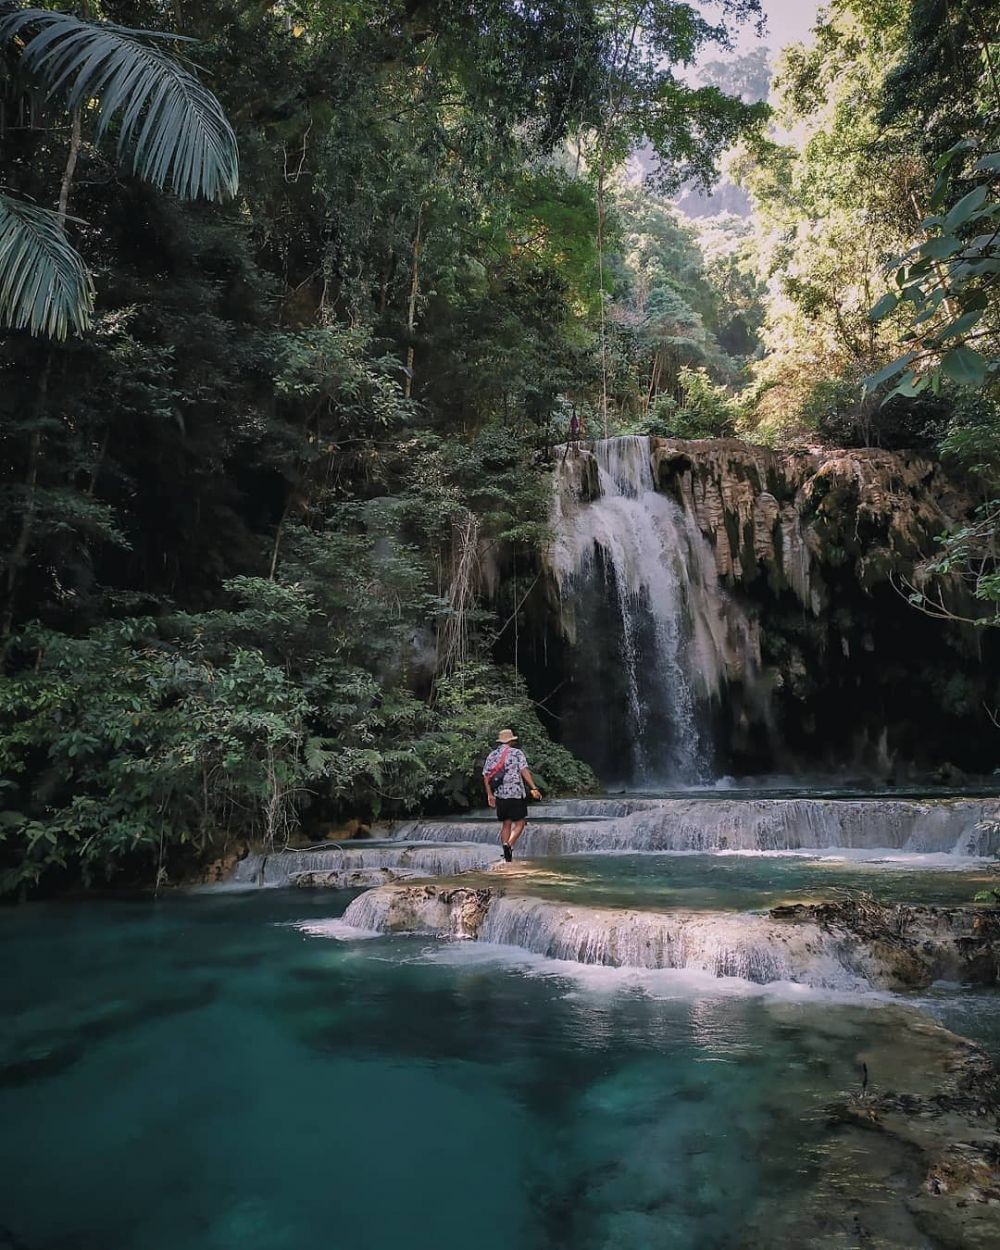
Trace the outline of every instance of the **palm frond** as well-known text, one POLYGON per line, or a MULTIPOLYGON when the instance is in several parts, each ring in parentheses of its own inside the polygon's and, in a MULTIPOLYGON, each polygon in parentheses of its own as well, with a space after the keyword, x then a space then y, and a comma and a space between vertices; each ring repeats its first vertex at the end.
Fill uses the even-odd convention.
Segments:
POLYGON ((0 193, 0 324, 59 339, 64 339, 69 330, 80 331, 88 327, 93 306, 94 292, 90 275, 83 260, 66 238, 60 219, 56 213, 0 193))
POLYGON ((63 94, 69 109, 86 106, 97 109, 97 137, 117 123, 119 159, 131 159, 133 171, 158 188, 168 187, 183 198, 223 199, 235 194, 238 183, 238 157, 235 136, 218 100, 176 57, 156 46, 158 41, 187 42, 180 36, 88 21, 61 12, 14 7, 8 2, 0 4, 0 42, 16 41, 20 61, 29 72, 45 83, 49 94, 63 94))

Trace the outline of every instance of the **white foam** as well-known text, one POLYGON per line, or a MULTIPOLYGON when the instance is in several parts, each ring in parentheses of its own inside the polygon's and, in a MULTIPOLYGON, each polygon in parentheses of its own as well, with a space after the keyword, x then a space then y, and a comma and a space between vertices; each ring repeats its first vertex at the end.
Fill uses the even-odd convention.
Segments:
POLYGON ((850 1004, 862 1003, 874 1007, 897 1002, 898 996, 883 990, 840 990, 790 981, 755 982, 741 977, 719 976, 697 969, 655 969, 579 963, 575 961, 550 957, 507 944, 490 942, 445 941, 421 947, 411 962, 452 966, 460 968, 493 967, 507 968, 533 977, 568 982, 567 994, 582 992, 589 994, 616 995, 640 992, 646 997, 657 1000, 694 999, 708 997, 754 997, 796 1002, 814 1001, 850 1004))
MULTIPOLYGON (((879 856, 926 854, 950 854, 967 859, 985 857, 1000 849, 1000 800, 993 798, 958 800, 724 799, 672 798, 621 804, 619 815, 609 815, 607 819, 529 823, 519 852, 530 857, 615 851, 754 851, 877 852, 879 856)), ((481 821, 420 821, 403 826, 399 834, 415 842, 480 844, 496 842, 495 826, 481 821)))
POLYGON ((361 928, 350 924, 341 918, 325 919, 293 922, 292 927, 309 936, 333 939, 340 941, 368 940, 384 936, 377 930, 361 928))

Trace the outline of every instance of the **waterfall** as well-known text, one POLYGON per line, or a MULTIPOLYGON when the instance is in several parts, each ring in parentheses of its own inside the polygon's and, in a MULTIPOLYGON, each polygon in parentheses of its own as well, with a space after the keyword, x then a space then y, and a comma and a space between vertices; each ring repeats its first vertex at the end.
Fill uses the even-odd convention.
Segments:
POLYGON ((646 786, 707 782, 713 773, 709 707, 731 677, 748 677, 759 670, 759 646, 754 628, 720 587, 713 554, 694 517, 655 488, 649 438, 631 436, 598 441, 592 451, 575 448, 562 457, 556 475, 553 510, 555 538, 547 557, 559 591, 564 635, 582 653, 579 682, 594 684, 593 716, 622 716, 625 742, 618 745, 628 755, 625 781, 646 786), (581 467, 589 456, 596 462, 597 498, 582 498, 581 467), (606 672, 618 673, 617 687, 596 693, 606 672))
MULTIPOLYGON (((625 803, 596 800, 567 805, 566 819, 531 823, 521 845, 523 852, 533 858, 571 853, 598 853, 604 851, 667 851, 708 852, 722 850, 770 851, 855 849, 984 856, 1000 849, 1000 801, 993 799, 946 800, 718 799, 676 798, 625 803), (574 818, 587 805, 597 814, 609 813, 605 819, 574 818)), ((494 842, 496 833, 490 821, 425 821, 404 826, 406 838, 441 843, 494 842)))
POLYGON ((409 845, 404 841, 372 846, 337 846, 313 849, 292 849, 265 854, 251 853, 238 863, 232 878, 234 882, 253 885, 284 886, 291 884, 297 876, 313 873, 340 873, 346 881, 352 874, 366 871, 393 870, 424 876, 450 876, 462 872, 488 867, 496 858, 496 830, 489 825, 491 837, 476 845, 449 845, 445 846, 409 845))
POLYGON ((492 890, 389 885, 372 890, 353 900, 342 917, 348 933, 422 934, 519 948, 542 957, 587 965, 650 970, 680 970, 760 984, 788 982, 841 991, 912 988, 942 977, 960 978, 971 969, 965 946, 974 935, 973 921, 956 923, 954 916, 929 917, 911 942, 888 943, 804 917, 791 922, 760 913, 616 910, 507 895, 492 890))
POLYGON ((477 939, 483 941, 518 947, 546 957, 593 965, 654 969, 684 969, 721 977, 736 977, 756 984, 799 981, 819 987, 843 989, 868 988, 868 978, 860 978, 850 945, 810 924, 791 931, 762 916, 747 913, 725 914, 675 912, 664 914, 561 905, 530 898, 498 897, 491 904, 477 939))

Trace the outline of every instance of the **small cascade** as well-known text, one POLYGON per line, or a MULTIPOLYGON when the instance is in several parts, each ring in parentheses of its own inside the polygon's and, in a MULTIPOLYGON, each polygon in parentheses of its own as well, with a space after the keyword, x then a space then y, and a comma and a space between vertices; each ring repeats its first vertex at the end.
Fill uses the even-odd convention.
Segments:
POLYGON ((708 780, 714 770, 709 708, 730 679, 752 682, 760 667, 759 642, 754 627, 720 587, 713 551, 693 516, 655 488, 649 438, 625 437, 597 441, 592 450, 575 449, 562 458, 556 475, 553 510, 554 540, 547 559, 559 590, 563 635, 580 651, 583 679, 598 683, 606 670, 618 674, 617 688, 594 697, 595 709, 624 703, 625 746, 629 754, 626 781, 649 786, 670 782, 691 784, 708 780), (580 474, 588 456, 596 462, 597 497, 587 499, 580 474))
POLYGON ((760 985, 789 981, 819 989, 847 992, 925 987, 938 979, 991 980, 997 956, 992 939, 977 936, 974 917, 957 912, 923 914, 905 940, 889 941, 839 925, 819 922, 808 913, 789 919, 761 913, 620 910, 565 904, 483 888, 390 885, 371 890, 355 899, 345 911, 341 927, 347 937, 361 933, 418 934, 475 941, 517 948, 545 958, 587 965, 646 970, 679 970, 720 978, 733 978, 760 985))
MULTIPOLYGON (((611 811, 605 819, 573 819, 587 804, 582 800, 569 809, 566 820, 548 820, 530 824, 521 846, 523 853, 533 858, 565 854, 610 851, 673 851, 677 852, 830 850, 837 849, 986 856, 1000 850, 1000 799, 935 800, 747 799, 680 799, 634 800, 619 816, 617 803, 593 802, 597 812, 611 811)), ((405 825, 401 832, 410 841, 496 843, 495 824, 487 821, 423 821, 405 825)))
POLYGON ((390 870, 416 876, 449 876, 466 871, 485 868, 496 859, 496 830, 491 826, 492 844, 431 846, 425 845, 410 845, 403 841, 371 846, 352 845, 278 851, 270 854, 251 853, 238 863, 232 878, 233 882, 249 885, 286 886, 293 883, 297 877, 321 873, 342 876, 346 883, 357 873, 390 870))
POLYGON ((870 980, 859 974, 857 960, 846 943, 810 925, 783 928, 765 917, 749 914, 617 911, 586 907, 567 907, 532 898, 500 897, 492 901, 477 940, 518 947, 546 957, 592 965, 654 969, 681 969, 721 977, 732 977, 755 983, 800 982, 823 988, 847 989, 870 988, 870 980))

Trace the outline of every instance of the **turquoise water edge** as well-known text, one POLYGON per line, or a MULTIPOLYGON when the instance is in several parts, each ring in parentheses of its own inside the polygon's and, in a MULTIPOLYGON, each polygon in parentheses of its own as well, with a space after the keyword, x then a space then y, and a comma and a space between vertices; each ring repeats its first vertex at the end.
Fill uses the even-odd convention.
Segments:
MULTIPOLYGON (((851 1002, 793 987, 765 989, 689 975, 575 967, 478 944, 384 937, 343 943, 309 933, 308 926, 341 913, 352 894, 267 890, 138 902, 35 905, 0 915, 6 962, 0 998, 5 1025, 0 1074, 0 1244, 7 1250, 248 1250, 551 1247, 689 1250, 808 1243, 773 1232, 809 1202, 826 1222, 849 1218, 838 1198, 871 1181, 874 1145, 832 1129, 826 1107, 858 1086, 865 1061, 875 1082, 889 1078, 907 1028, 907 1013, 885 997, 851 1002)), ((914 1179, 901 1159, 883 1179, 886 1219, 896 1237, 907 1237, 899 1195, 914 1179)), ((969 1003, 956 991, 942 999, 966 1011, 969 1003)))

